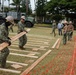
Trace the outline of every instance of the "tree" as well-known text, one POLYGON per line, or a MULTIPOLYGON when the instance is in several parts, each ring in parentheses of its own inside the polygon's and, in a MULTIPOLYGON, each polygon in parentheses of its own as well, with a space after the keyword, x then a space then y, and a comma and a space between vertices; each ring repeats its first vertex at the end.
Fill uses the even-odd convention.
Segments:
POLYGON ((61 14, 59 13, 64 14, 71 12, 75 12, 76 14, 76 0, 50 0, 52 1, 48 2, 45 8, 46 10, 50 12, 56 14, 54 13, 59 14, 61 14))
POLYGON ((27 15, 31 14, 32 12, 30 5, 30 0, 22 0, 21 4, 22 8, 21 6, 21 12, 26 12, 27 15))
POLYGON ((46 17, 46 12, 44 8, 46 4, 47 1, 45 0, 38 0, 36 3, 36 14, 38 17, 42 17, 42 19, 45 15, 46 17))
POLYGON ((45 7, 46 11, 47 11, 53 15, 65 15, 65 17, 70 18, 76 18, 74 17, 76 14, 76 0, 50 0, 45 7), (74 16, 71 15, 75 14, 74 15, 74 16))
POLYGON ((16 9, 18 13, 20 10, 20 4, 22 0, 13 0, 13 1, 12 5, 16 6, 16 9))

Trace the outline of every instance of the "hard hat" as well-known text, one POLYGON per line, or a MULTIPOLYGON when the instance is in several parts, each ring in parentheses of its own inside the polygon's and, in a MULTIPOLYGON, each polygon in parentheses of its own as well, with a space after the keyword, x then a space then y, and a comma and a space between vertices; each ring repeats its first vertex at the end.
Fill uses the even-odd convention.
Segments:
POLYGON ((20 16, 22 17, 20 18, 25 20, 25 16, 20 16))
POLYGON ((14 21, 14 18, 12 16, 8 16, 7 15, 6 20, 12 22, 10 21, 14 21))

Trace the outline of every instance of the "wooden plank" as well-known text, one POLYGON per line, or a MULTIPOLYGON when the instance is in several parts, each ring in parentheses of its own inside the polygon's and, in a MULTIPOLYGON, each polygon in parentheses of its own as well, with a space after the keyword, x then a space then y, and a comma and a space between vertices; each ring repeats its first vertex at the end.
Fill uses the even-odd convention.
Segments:
POLYGON ((15 53, 9 53, 12 55, 20 56, 27 57, 34 58, 38 58, 38 56, 27 55, 15 53))
POLYGON ((24 66, 22 66, 18 64, 13 64, 10 66, 16 69, 20 69, 24 66))
MULTIPOLYGON (((33 46, 38 47, 36 46, 41 46, 42 44, 40 45, 39 43, 39 45, 31 43, 32 44, 26 44, 26 46, 33 46)), ((48 45, 44 45, 43 43, 44 48, 45 47, 50 47, 48 45)), ((18 45, 20 43, 14 43, 16 44, 12 44, 14 45, 18 45)))
POLYGON ((36 51, 40 50, 38 48, 33 48, 32 50, 36 51))
POLYGON ((48 51, 35 62, 30 66, 23 72, 22 73, 21 75, 27 75, 38 63, 48 55, 51 51, 50 49, 49 51, 48 51))
MULTIPOLYGON (((35 48, 36 48, 40 49, 41 48, 37 47, 31 46, 26 46, 26 49, 30 48, 28 49, 32 48, 30 49, 35 48)), ((16 45, 12 45, 9 47, 19 47, 16 45)), ((41 49, 42 50, 47 50, 45 49, 41 49)))
POLYGON ((26 63, 33 63, 35 61, 31 59, 28 60, 25 60, 26 63))
POLYGON ((19 74, 22 72, 20 71, 8 69, 6 69, 0 68, 0 72, 1 71, 9 72, 19 74))
MULTIPOLYGON (((15 36, 11 38, 11 42, 13 42, 25 34, 27 33, 25 32, 20 32, 22 33, 18 34, 15 36)), ((4 49, 4 48, 8 46, 8 43, 7 43, 3 42, 5 43, 0 44, 0 51, 4 49)), ((28 31, 28 30, 27 29, 27 31, 28 31)))
POLYGON ((24 52, 30 53, 41 54, 38 52, 29 51, 23 50, 23 51, 19 49, 17 50, 18 49, 8 48, 12 51, 24 52))
MULTIPOLYGON (((32 38, 34 35, 34 38, 38 37, 39 38, 46 39, 46 41, 50 40, 54 38, 47 37, 49 36, 45 36, 41 35, 43 36, 40 35, 28 34, 29 35, 27 36, 32 38), (47 39, 48 39, 48 40, 47 40, 47 39)), ((11 35, 14 34, 13 35, 18 33, 10 33, 11 35)))
MULTIPOLYGON (((31 43, 33 42, 27 42, 28 46, 29 44, 33 44, 36 45, 34 44, 41 45, 43 44, 44 45, 47 43, 41 42, 43 43, 35 42, 31 43)), ((14 42, 12 43, 14 44, 18 44, 20 42, 16 41, 14 42)), ((47 45, 49 45, 48 43, 47 45)), ((28 40, 29 40, 29 39, 28 38, 28 40)))
POLYGON ((37 55, 34 53, 30 53, 27 55, 32 56, 37 55))
POLYGON ((60 38, 56 47, 56 49, 58 49, 60 45, 61 41, 61 40, 60 38))
POLYGON ((59 38, 58 38, 55 43, 52 47, 53 48, 55 48, 59 40, 59 38))
POLYGON ((24 66, 28 66, 28 64, 22 63, 11 61, 7 61, 7 63, 16 64, 18 64, 24 66))

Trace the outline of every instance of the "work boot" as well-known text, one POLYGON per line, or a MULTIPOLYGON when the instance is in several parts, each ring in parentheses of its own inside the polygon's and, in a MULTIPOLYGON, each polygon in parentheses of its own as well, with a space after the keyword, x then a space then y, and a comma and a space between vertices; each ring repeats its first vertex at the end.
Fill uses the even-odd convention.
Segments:
POLYGON ((26 49, 24 47, 20 46, 18 47, 22 50, 26 49))

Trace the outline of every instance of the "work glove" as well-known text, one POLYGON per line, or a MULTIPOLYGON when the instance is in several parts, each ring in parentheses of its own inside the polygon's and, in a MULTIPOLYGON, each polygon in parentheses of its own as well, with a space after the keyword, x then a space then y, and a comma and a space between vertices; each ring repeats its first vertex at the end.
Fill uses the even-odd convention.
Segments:
POLYGON ((9 40, 5 40, 5 42, 9 44, 9 47, 11 45, 11 41, 9 40))
POLYGON ((12 40, 10 39, 12 38, 8 37, 9 40, 12 40))
POLYGON ((24 31, 27 33, 28 33, 25 29, 24 31))

